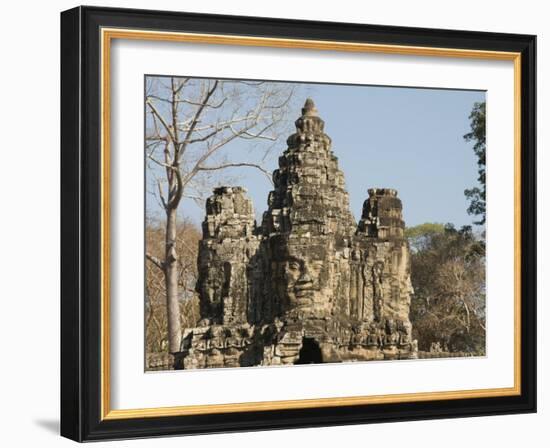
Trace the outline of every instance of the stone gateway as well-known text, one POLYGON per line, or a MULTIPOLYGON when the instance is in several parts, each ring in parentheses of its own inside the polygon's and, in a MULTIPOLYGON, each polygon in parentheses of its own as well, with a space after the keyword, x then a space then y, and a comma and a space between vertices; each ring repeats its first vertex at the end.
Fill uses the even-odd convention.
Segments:
POLYGON ((197 327, 187 329, 183 332, 181 351, 175 355, 175 369, 185 369, 279 365, 417 358, 416 341, 412 340, 409 312, 412 289, 410 277, 410 255, 402 217, 402 204, 394 189, 370 188, 358 225, 351 212, 343 174, 331 149, 331 138, 324 133, 324 124, 312 100, 308 98, 296 123, 296 132, 287 139, 288 149, 279 157, 279 168, 273 172, 274 189, 268 195, 268 210, 264 213, 261 225, 256 225, 252 203, 242 187, 219 187, 208 197, 198 258, 199 278, 197 284, 202 318, 197 327))

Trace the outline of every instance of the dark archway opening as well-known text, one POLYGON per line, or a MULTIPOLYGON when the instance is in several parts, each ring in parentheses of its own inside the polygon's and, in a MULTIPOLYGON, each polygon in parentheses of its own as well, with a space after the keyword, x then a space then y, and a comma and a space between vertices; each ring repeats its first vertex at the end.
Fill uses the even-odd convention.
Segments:
POLYGON ((298 359, 294 364, 315 364, 323 362, 322 355, 319 345, 314 339, 310 338, 304 338, 303 341, 301 350, 300 350, 298 359))

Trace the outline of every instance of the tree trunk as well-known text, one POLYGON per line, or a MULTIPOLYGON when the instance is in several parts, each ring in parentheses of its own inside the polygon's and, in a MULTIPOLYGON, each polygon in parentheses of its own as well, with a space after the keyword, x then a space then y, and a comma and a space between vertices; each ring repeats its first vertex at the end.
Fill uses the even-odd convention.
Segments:
POLYGON ((169 352, 174 353, 180 351, 181 328, 178 289, 178 271, 176 245, 177 221, 177 214, 175 208, 167 208, 166 211, 167 216, 166 231, 165 258, 165 275, 167 310, 168 330, 169 352))

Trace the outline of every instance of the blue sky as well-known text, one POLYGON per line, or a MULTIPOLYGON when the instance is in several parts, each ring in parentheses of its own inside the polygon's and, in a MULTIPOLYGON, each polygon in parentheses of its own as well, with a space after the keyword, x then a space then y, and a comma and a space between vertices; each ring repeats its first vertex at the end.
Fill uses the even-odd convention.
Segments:
MULTIPOLYGON (((469 115, 474 103, 485 100, 485 92, 473 91, 391 87, 313 84, 301 84, 296 93, 296 107, 288 127, 288 134, 294 131, 292 123, 300 114, 300 107, 308 96, 315 101, 320 116, 325 120, 325 131, 332 139, 332 148, 344 173, 353 213, 358 220, 369 187, 389 187, 397 189, 402 200, 404 217, 408 227, 427 222, 453 223, 457 226, 471 224, 475 217, 469 216, 466 211, 468 204, 464 196, 464 189, 477 185, 477 166, 472 144, 464 141, 463 135, 469 131, 469 115)), ((262 174, 251 169, 232 169, 229 175, 234 178, 232 184, 245 186, 252 198, 258 219, 267 207, 266 202, 271 186, 262 174)), ((199 224, 204 216, 204 207, 191 200, 183 200, 178 213, 199 224)), ((276 144, 265 164, 270 171, 277 167, 277 156, 286 149, 286 134, 276 144)), ((247 157, 246 141, 240 141, 230 151, 237 151, 240 157, 247 157)), ((147 212, 153 214, 159 213, 158 204, 147 194, 147 212)))

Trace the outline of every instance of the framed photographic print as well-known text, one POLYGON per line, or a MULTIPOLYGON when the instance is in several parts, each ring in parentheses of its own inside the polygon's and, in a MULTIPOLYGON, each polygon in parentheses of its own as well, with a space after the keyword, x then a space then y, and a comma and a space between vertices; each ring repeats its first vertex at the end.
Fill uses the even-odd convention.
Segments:
POLYGON ((61 14, 62 321, 61 434, 77 441, 536 412, 536 315, 535 36, 88 7, 78 7, 61 14))

